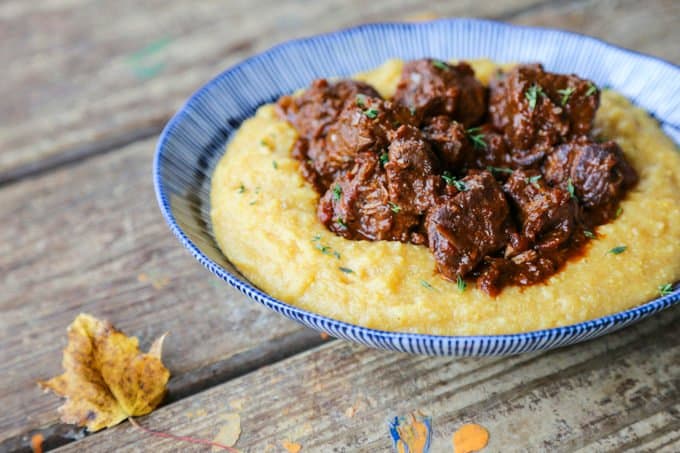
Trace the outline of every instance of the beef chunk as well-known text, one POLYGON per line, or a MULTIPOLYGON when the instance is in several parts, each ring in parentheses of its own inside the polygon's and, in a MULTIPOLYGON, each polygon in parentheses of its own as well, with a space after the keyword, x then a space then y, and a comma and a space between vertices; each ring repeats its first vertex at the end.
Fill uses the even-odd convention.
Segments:
POLYGON ((491 174, 486 171, 472 172, 462 180, 464 190, 452 195, 448 194, 441 196, 430 210, 426 219, 426 226, 429 239, 429 246, 434 255, 438 271, 446 278, 454 280, 459 276, 464 276, 483 260, 486 255, 496 252, 506 244, 509 209, 501 188, 491 174))
POLYGON ((354 103, 358 94, 372 97, 380 98, 379 93, 372 87, 366 83, 350 80, 343 80, 333 83, 329 82, 325 79, 318 79, 313 82, 311 87, 298 96, 282 96, 277 103, 277 110, 280 116, 290 122, 295 128, 300 136, 308 140, 318 139, 325 136, 328 128, 337 118, 344 107, 348 104, 354 103))
POLYGON ((599 92, 592 83, 573 75, 563 75, 545 72, 540 64, 521 65, 491 82, 489 110, 493 125, 507 136, 513 149, 513 158, 519 166, 533 166, 539 163, 551 147, 572 137, 587 134, 591 131, 595 113, 599 105, 599 92))
POLYGON ((529 242, 534 243, 537 250, 553 249, 559 247, 569 239, 575 227, 575 202, 567 191, 556 187, 549 187, 537 171, 529 171, 515 170, 504 185, 503 189, 514 208, 521 226, 520 232, 529 242))
POLYGON ((543 172, 547 181, 551 184, 566 190, 572 189, 580 204, 586 209, 587 213, 592 219, 591 223, 598 224, 613 218, 619 201, 625 194, 626 190, 634 185, 637 181, 637 175, 635 171, 626 160, 620 148, 615 142, 597 143, 585 138, 581 138, 572 142, 561 145, 547 158, 543 167, 543 172))
POLYGON ((504 136, 494 131, 493 126, 486 124, 476 128, 468 129, 467 134, 472 143, 472 150, 467 155, 466 168, 487 169, 493 167, 492 171, 496 177, 502 177, 507 174, 508 168, 514 165, 510 157, 510 151, 504 136))
POLYGON ((441 183, 441 179, 437 174, 439 170, 439 161, 429 145, 424 139, 420 131, 412 126, 403 125, 392 135, 392 141, 389 147, 388 159, 384 166, 387 177, 390 202, 396 205, 402 214, 423 215, 433 202, 437 187, 441 183))
POLYGON ((451 120, 448 116, 439 115, 426 120, 423 129, 423 133, 436 152, 444 168, 454 171, 463 166, 468 159, 468 155, 471 151, 472 146, 467 137, 466 131, 462 124, 451 120))
POLYGON ((409 61, 404 66, 394 99, 398 103, 412 110, 415 117, 419 119, 439 115, 444 115, 462 123, 466 128, 480 121, 485 112, 485 89, 475 77, 473 69, 466 63, 451 65, 437 60, 427 59, 409 61))
POLYGON ((401 207, 390 200, 388 176, 382 167, 379 156, 374 153, 361 153, 357 157, 351 170, 338 176, 320 200, 317 211, 319 220, 330 230, 349 239, 386 240, 395 240, 407 242, 413 238, 415 243, 423 243, 422 235, 417 232, 420 221, 419 216, 406 212, 401 212, 401 207))
POLYGON ((561 261, 551 256, 544 256, 532 249, 509 259, 488 257, 485 261, 484 265, 477 279, 477 287, 489 294, 493 296, 499 293, 502 287, 512 284, 526 286, 543 280, 556 272, 561 264, 561 261))

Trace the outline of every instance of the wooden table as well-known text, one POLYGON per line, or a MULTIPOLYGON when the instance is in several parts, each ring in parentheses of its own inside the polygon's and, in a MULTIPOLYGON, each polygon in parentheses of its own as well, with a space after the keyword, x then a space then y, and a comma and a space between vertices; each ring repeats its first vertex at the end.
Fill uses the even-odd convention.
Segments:
POLYGON ((284 451, 284 441, 299 443, 303 451, 390 451, 389 419, 419 410, 433 417, 434 451, 451 451, 451 434, 466 421, 485 425, 491 436, 487 451, 680 451, 680 310, 673 309, 637 325, 589 343, 550 352, 503 358, 430 358, 383 352, 324 338, 245 299, 199 266, 170 234, 156 207, 149 168, 160 128, 193 90, 224 68, 279 41, 365 22, 424 18, 434 16, 481 16, 522 24, 542 25, 579 31, 680 64, 680 1, 572 1, 538 0, 459 1, 363 0, 233 0, 192 4, 177 0, 96 2, 91 0, 41 1, 8 0, 0 4, 0 60, 5 62, 0 90, 0 240, 0 451, 28 451, 31 434, 42 433, 45 447, 68 451, 207 451, 202 447, 151 437, 127 423, 85 437, 82 430, 58 422, 59 398, 41 393, 35 381, 59 374, 66 327, 80 311, 110 320, 127 333, 140 337, 144 348, 160 333, 170 331, 163 356, 173 375, 165 404, 139 422, 152 429, 212 439, 226 423, 240 422, 242 432, 236 446, 245 451, 284 451))

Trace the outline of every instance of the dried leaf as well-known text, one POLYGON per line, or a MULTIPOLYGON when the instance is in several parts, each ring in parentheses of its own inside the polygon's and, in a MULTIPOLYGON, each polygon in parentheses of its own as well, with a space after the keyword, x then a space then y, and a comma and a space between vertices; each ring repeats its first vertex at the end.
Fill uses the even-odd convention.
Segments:
POLYGON ((163 399, 170 374, 160 360, 164 335, 154 342, 148 354, 139 350, 137 338, 125 336, 108 322, 99 320, 89 315, 80 314, 68 328, 68 343, 63 356, 64 373, 48 381, 39 382, 40 386, 66 398, 65 403, 59 408, 63 422, 87 427, 92 432, 115 425, 131 416, 140 416, 150 413, 163 399))

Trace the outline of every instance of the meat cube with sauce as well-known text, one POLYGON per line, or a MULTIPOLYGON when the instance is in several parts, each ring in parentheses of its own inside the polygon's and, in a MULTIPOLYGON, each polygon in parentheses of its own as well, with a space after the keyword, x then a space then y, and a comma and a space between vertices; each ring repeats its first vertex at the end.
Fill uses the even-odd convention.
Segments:
POLYGON ((430 210, 426 219, 426 225, 429 241, 429 246, 434 256, 438 270, 446 279, 455 280, 459 276, 465 276, 488 255, 497 251, 504 247, 507 241, 507 228, 509 208, 501 188, 490 172, 484 171, 472 172, 460 181, 460 190, 454 195, 447 194, 439 197, 430 210))

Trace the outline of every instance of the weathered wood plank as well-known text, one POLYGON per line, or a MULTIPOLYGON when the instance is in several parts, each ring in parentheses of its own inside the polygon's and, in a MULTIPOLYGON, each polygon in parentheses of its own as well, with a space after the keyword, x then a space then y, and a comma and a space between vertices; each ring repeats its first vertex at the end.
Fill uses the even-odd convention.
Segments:
MULTIPOLYGON (((171 114, 191 92, 219 71, 245 57, 284 40, 365 22, 409 18, 423 12, 423 4, 416 0, 374 0, 370 2, 333 0, 322 2, 274 2, 268 0, 209 2, 188 9, 182 1, 138 3, 130 0, 104 3, 87 0, 46 4, 16 0, 0 4, 0 59, 11 62, 0 87, 0 182, 13 180, 88 154, 102 152, 101 140, 120 144, 119 137, 137 137, 157 132, 171 114)), ((555 2, 550 0, 506 0, 491 2, 453 2, 440 0, 426 6, 434 15, 492 17, 520 23, 552 26, 589 33, 622 45, 680 62, 680 50, 673 44, 680 39, 680 32, 675 25, 680 9, 678 2, 658 0, 643 3, 629 0, 555 2)))
MULTIPOLYGON (((677 441, 678 409, 680 402, 680 338, 676 335, 680 324, 680 309, 676 308, 646 321, 592 342, 542 354, 529 354, 506 358, 461 359, 420 357, 376 351, 342 342, 326 345, 164 407, 139 421, 145 426, 178 434, 214 438, 228 413, 239 413, 242 433, 236 446, 244 451, 282 451, 281 441, 288 440, 302 444, 304 452, 350 451, 389 451, 390 441, 387 424, 393 417, 419 410, 431 416, 434 435, 432 452, 451 451, 451 434, 462 424, 475 421, 490 430, 489 451, 573 451, 581 447, 589 451, 619 451, 626 447, 659 446, 677 441)), ((152 438, 127 423, 66 446, 60 452, 115 449, 119 451, 203 451, 171 440, 152 438)))
MULTIPOLYGON (((59 4, 16 1, 0 4, 0 60, 11 62, 0 87, 0 181, 26 174, 22 167, 46 158, 70 160, 101 140, 142 130, 158 130, 189 94, 222 69, 249 55, 285 40, 363 22, 398 19, 422 10, 423 6, 418 0, 375 0, 369 3, 359 0, 296 1, 248 0, 203 3, 189 8, 184 1, 153 1, 140 3, 131 0, 108 2, 81 0, 59 4)), ((439 1, 428 7, 444 15, 488 15, 501 14, 536 3, 541 0, 509 0, 468 3, 439 1)))
POLYGON ((35 382, 59 373, 61 368, 61 351, 65 344, 65 328, 79 312, 87 312, 111 321, 127 333, 137 335, 146 346, 162 332, 169 331, 165 359, 174 376, 170 384, 170 399, 179 398, 322 342, 319 335, 260 307, 212 276, 187 253, 170 233, 157 208, 150 175, 150 166, 155 140, 148 140, 37 179, 26 180, 0 190, 0 273, 2 284, 0 295, 0 411, 0 441, 15 437, 34 429, 47 427, 57 422, 59 398, 42 395, 35 382))

